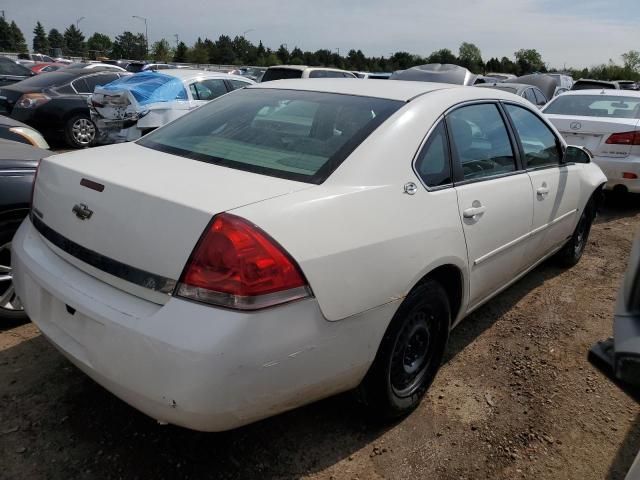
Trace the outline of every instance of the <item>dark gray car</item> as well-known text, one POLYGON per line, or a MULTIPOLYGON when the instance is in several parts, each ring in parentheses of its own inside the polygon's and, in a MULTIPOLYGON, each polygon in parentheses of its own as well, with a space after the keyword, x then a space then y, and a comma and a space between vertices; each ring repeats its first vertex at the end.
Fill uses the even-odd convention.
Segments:
POLYGON ((21 143, 0 139, 0 322, 8 320, 18 320, 26 318, 22 305, 14 292, 12 281, 11 258, 11 240, 18 227, 29 211, 32 187, 37 167, 40 160, 52 154, 49 150, 40 149, 21 143))

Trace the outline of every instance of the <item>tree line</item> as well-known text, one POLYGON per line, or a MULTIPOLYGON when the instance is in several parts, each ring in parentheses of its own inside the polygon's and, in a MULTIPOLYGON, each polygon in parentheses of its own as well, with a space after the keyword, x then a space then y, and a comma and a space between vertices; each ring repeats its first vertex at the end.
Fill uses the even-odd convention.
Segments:
MULTIPOLYGON (((350 70, 379 72, 384 71, 389 72, 427 63, 450 63, 465 67, 475 73, 484 74, 492 72, 513 74, 518 76, 538 72, 545 73, 549 69, 537 49, 521 49, 515 52, 512 57, 491 58, 485 62, 479 48, 473 43, 463 42, 456 53, 449 49, 440 49, 425 57, 402 51, 396 52, 388 57, 368 57, 359 49, 350 49, 345 57, 336 52, 325 48, 314 51, 304 51, 297 47, 289 50, 287 44, 282 44, 276 50, 264 46, 261 41, 256 45, 243 36, 220 35, 217 40, 199 38, 191 47, 179 41, 174 48, 165 38, 148 45, 143 34, 126 31, 112 39, 107 35, 96 32, 86 39, 83 33, 73 23, 62 32, 54 27, 47 32, 39 20, 34 27, 32 50, 36 53, 49 53, 59 49, 65 56, 77 56, 89 59, 116 58, 183 63, 268 66, 286 64, 335 67, 350 70)), ((611 60, 606 64, 583 69, 570 68, 565 71, 577 78, 640 80, 640 52, 633 50, 621 55, 622 65, 611 60)), ((8 22, 0 16, 0 51, 26 53, 28 49, 24 36, 15 21, 8 22)))

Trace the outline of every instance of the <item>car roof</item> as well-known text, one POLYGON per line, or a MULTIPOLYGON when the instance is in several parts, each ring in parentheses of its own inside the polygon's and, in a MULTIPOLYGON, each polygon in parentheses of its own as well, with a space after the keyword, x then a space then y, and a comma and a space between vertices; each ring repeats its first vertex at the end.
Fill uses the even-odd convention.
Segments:
POLYGON ((233 79, 243 81, 248 83, 252 83, 252 81, 246 77, 219 72, 208 71, 204 70, 186 69, 163 69, 156 72, 154 72, 163 75, 167 75, 175 77, 183 81, 187 81, 201 77, 206 78, 210 78, 233 79))
POLYGON ((303 65, 279 65, 268 67, 268 69, 283 69, 303 71, 309 69, 315 70, 332 71, 347 72, 352 73, 352 72, 345 70, 335 68, 325 67, 318 67, 303 65))
POLYGON ((500 89, 504 89, 513 88, 519 93, 528 88, 534 88, 538 89, 536 86, 527 84, 512 83, 500 82, 495 82, 493 83, 476 84, 475 87, 494 88, 500 89))
POLYGON ((615 89, 606 89, 596 88, 594 89, 570 90, 562 94, 562 97, 572 95, 570 96, 581 95, 600 95, 615 96, 636 97, 640 97, 640 91, 631 90, 615 89))
POLYGON ((277 80, 253 85, 249 88, 283 89, 331 93, 379 98, 394 100, 407 101, 422 94, 437 90, 462 87, 457 85, 425 82, 391 80, 382 82, 366 81, 360 79, 338 78, 313 78, 309 79, 299 79, 277 80))

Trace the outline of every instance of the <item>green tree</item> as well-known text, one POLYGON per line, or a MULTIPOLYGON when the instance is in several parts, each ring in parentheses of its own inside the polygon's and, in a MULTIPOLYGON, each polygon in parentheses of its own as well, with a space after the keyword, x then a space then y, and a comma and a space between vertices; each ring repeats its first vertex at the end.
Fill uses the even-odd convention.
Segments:
POLYGON ((3 17, 0 16, 0 51, 11 51, 13 46, 13 40, 11 32, 10 26, 3 17))
POLYGON ((94 59, 101 57, 105 57, 109 56, 112 48, 112 43, 111 38, 107 35, 96 32, 88 38, 87 43, 87 49, 90 57, 94 59))
POLYGON ((181 41, 177 46, 174 56, 173 60, 174 62, 183 63, 187 62, 188 47, 185 43, 181 41))
POLYGON ((518 74, 518 66, 511 60, 507 57, 505 56, 501 58, 500 63, 501 66, 498 73, 501 73, 518 74))
POLYGON ((49 43, 47 35, 45 30, 42 24, 38 20, 33 32, 34 36, 32 46, 33 44, 33 50, 34 52, 47 54, 49 51, 49 43))
POLYGON ((15 22, 16 21, 12 21, 10 25, 10 30, 12 41, 12 50, 21 53, 28 53, 28 47, 23 34, 15 22))
POLYGON ((54 28, 49 31, 48 38, 49 44, 52 49, 56 48, 64 50, 65 43, 63 35, 56 29, 54 28))
POLYGON ((199 37, 193 47, 188 51, 187 58, 190 63, 201 64, 207 64, 209 61, 209 53, 203 41, 199 37))
POLYGON ((484 68, 484 64, 480 49, 475 44, 471 43, 463 42, 459 48, 458 60, 460 65, 476 73, 481 73, 484 68))
POLYGON ((621 56, 623 60, 624 64, 624 68, 632 72, 638 72, 640 68, 640 52, 636 50, 630 50, 630 51, 622 54, 621 56))
POLYGON ((514 54, 518 68, 518 75, 524 75, 536 72, 546 72, 546 67, 541 55, 536 49, 520 49, 514 54))
POLYGON ((84 42, 85 38, 81 31, 72 23, 64 32, 64 46, 66 54, 80 56, 84 55, 86 46, 84 42))
POLYGON ((220 64, 229 65, 234 64, 236 57, 233 47, 233 43, 230 37, 225 35, 221 35, 215 44, 217 56, 213 63, 220 64))
POLYGON ((444 48, 446 49, 441 49, 434 52, 428 57, 427 62, 428 63, 454 64, 456 64, 458 60, 451 50, 444 48))
POLYGON ((485 66, 487 74, 488 73, 504 73, 500 71, 502 67, 500 60, 494 57, 493 57, 489 60, 488 60, 485 66))
POLYGON ((151 54, 153 59, 158 62, 169 62, 173 57, 173 52, 168 41, 166 39, 162 39, 157 41, 152 45, 151 54))
POLYGON ((303 65, 304 63, 304 53, 300 48, 296 47, 291 51, 289 63, 293 65, 303 65))
POLYGON ((141 33, 135 34, 129 31, 125 31, 120 35, 115 38, 112 48, 112 54, 115 58, 119 58, 135 60, 140 60, 146 58, 146 40, 144 34, 141 33))
POLYGON ((290 56, 289 52, 287 48, 284 44, 281 44, 278 49, 276 53, 276 54, 278 58, 282 64, 287 64, 289 61, 290 56))

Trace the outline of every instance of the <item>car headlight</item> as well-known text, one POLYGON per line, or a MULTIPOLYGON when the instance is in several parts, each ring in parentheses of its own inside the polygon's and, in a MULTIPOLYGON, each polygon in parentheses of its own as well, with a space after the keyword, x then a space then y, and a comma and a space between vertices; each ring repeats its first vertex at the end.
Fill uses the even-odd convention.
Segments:
POLYGON ((8 130, 22 137, 29 143, 34 146, 44 149, 49 149, 49 145, 43 137, 39 132, 31 128, 27 127, 12 127, 8 130))

